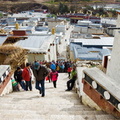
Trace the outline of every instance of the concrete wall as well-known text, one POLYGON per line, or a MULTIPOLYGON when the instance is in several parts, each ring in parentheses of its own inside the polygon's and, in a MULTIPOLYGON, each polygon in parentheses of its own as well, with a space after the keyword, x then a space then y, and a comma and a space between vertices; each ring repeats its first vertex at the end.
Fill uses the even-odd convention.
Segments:
POLYGON ((7 94, 13 91, 11 80, 10 80, 4 89, 1 95, 2 96, 7 94))
POLYGON ((113 29, 108 29, 106 30, 107 34, 108 34, 112 36, 115 36, 115 30, 113 29))
POLYGON ((101 110, 99 106, 83 91, 83 87, 82 78, 84 78, 83 70, 87 68, 85 67, 77 67, 77 76, 78 78, 76 82, 77 93, 81 99, 81 101, 84 105, 91 106, 89 107, 94 108, 98 110, 101 110))
POLYGON ((57 44, 52 44, 50 47, 50 52, 49 53, 50 57, 50 61, 55 60, 56 62, 57 58, 56 45, 57 44))
POLYGON ((69 55, 70 53, 70 60, 73 61, 75 60, 74 55, 72 51, 70 51, 69 55))
POLYGON ((117 84, 114 84, 109 76, 108 76, 100 70, 98 68, 94 67, 92 68, 88 68, 83 70, 84 75, 82 79, 82 81, 83 87, 82 92, 86 94, 82 94, 82 102, 87 105, 89 106, 97 109, 100 110, 100 109, 107 112, 108 113, 113 114, 115 116, 120 117, 120 109, 119 105, 120 105, 119 101, 120 99, 120 95, 119 93, 120 89, 117 84))
POLYGON ((101 28, 102 29, 98 28, 88 28, 87 26, 85 27, 79 26, 75 26, 74 29, 75 32, 86 33, 92 33, 90 34, 95 33, 103 34, 103 29, 101 28))
MULTIPOLYGON (((114 43, 113 42, 113 47, 111 55, 111 60, 109 62, 107 69, 107 75, 111 77, 114 81, 112 81, 118 83, 119 87, 120 86, 119 82, 120 84, 120 79, 119 81, 120 77, 120 33, 118 29, 115 34, 114 43)), ((120 27, 120 14, 118 17, 117 23, 117 27, 120 27)))
POLYGON ((42 54, 38 53, 40 54, 35 54, 29 53, 28 56, 28 62, 33 62, 35 60, 42 60, 43 61, 44 60, 48 62, 52 61, 53 60, 57 61, 55 60, 57 60, 56 49, 56 43, 55 45, 54 43, 50 45, 48 52, 44 53, 46 54, 42 54))
POLYGON ((35 21, 26 21, 22 23, 24 27, 25 26, 33 26, 33 27, 37 25, 37 22, 35 21))
POLYGON ((55 28, 57 33, 58 32, 60 32, 58 33, 63 32, 64 35, 66 31, 66 25, 57 25, 55 28))
POLYGON ((78 91, 77 93, 79 94, 79 97, 83 95, 84 95, 83 88, 82 77, 83 79, 84 73, 83 75, 83 70, 87 68, 85 67, 77 67, 77 76, 78 80, 77 78, 77 84, 76 84, 78 91))
POLYGON ((51 30, 54 26, 54 29, 56 25, 64 25, 64 21, 48 21, 48 28, 51 30))
POLYGON ((98 34, 103 34, 103 29, 101 28, 96 29, 98 28, 90 28, 92 29, 88 29, 88 33, 95 34, 93 33, 98 34))
POLYGON ((44 56, 46 55, 43 54, 28 54, 28 62, 32 62, 31 63, 36 60, 42 60, 42 61, 46 59, 44 59, 45 57, 44 56))
POLYGON ((0 65, 0 72, 1 70, 0 75, 0 96, 2 96, 11 92, 12 92, 12 85, 11 78, 13 74, 11 71, 11 69, 10 65, 0 65))

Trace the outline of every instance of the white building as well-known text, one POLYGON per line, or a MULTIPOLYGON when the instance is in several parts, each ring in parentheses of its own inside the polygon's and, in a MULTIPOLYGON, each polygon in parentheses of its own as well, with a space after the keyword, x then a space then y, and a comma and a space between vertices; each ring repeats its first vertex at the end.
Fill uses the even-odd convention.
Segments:
POLYGON ((35 60, 44 60, 49 62, 50 61, 55 60, 56 62, 57 58, 56 51, 56 46, 54 42, 55 38, 55 36, 53 35, 41 35, 35 36, 37 35, 33 36, 34 35, 30 36, 27 36, 27 39, 23 40, 20 40, 15 43, 15 45, 23 48, 29 50, 28 55, 28 60, 29 62, 33 62, 35 60))
POLYGON ((81 21, 79 20, 77 24, 74 28, 74 31, 77 32, 84 33, 97 34, 103 34, 103 29, 101 24, 95 24, 90 21, 81 21))
MULTIPOLYGON (((118 86, 120 86, 119 82, 120 84, 120 79, 119 81, 120 77, 120 30, 116 30, 115 35, 114 43, 112 51, 111 59, 109 61, 107 69, 107 75, 108 75, 115 81, 112 81, 118 83, 118 86)), ((120 11, 118 11, 117 28, 118 27, 120 27, 120 11)))
POLYGON ((24 21, 23 21, 22 25, 25 26, 36 26, 38 22, 37 20, 31 21, 33 20, 26 20, 24 21))
POLYGON ((56 27, 56 25, 64 25, 64 21, 62 20, 55 20, 51 19, 53 20, 48 20, 48 27, 51 31, 51 29, 56 27))
POLYGON ((16 22, 16 18, 12 17, 8 17, 6 21, 7 21, 8 25, 12 24, 10 23, 12 22, 16 22))
POLYGON ((66 25, 56 25, 56 26, 55 28, 56 32, 60 33, 61 31, 64 35, 66 31, 66 25))

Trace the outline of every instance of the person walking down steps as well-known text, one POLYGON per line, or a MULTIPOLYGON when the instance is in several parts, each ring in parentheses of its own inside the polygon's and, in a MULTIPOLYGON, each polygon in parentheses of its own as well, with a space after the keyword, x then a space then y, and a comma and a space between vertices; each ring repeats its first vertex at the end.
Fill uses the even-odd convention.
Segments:
POLYGON ((43 97, 45 96, 45 78, 48 74, 49 72, 47 68, 45 66, 41 65, 40 66, 40 62, 39 64, 36 60, 33 65, 33 73, 35 77, 36 81, 36 83, 35 88, 40 91, 38 92, 43 95, 40 96, 43 97))
POLYGON ((53 81, 53 85, 55 89, 57 87, 56 84, 58 77, 58 72, 56 70, 52 70, 52 72, 50 74, 51 81, 53 81))

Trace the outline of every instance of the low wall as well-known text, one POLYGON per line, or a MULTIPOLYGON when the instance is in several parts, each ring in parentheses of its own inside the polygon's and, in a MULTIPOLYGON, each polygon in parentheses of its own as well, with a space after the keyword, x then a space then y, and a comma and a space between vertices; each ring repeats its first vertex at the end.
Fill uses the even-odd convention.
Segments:
MULTIPOLYGON (((100 70, 97 68, 88 68, 84 70, 83 69, 84 76, 82 80, 83 85, 83 89, 84 93, 96 103, 102 110, 107 112, 108 113, 113 114, 115 116, 120 117, 120 88, 118 88, 118 86, 114 83, 110 81, 114 81, 100 70)), ((84 100, 85 102, 85 99, 84 100)))
POLYGON ((3 90, 0 96, 3 96, 12 92, 13 90, 11 80, 7 83, 7 84, 5 88, 3 90))
POLYGON ((12 76, 11 67, 8 65, 0 65, 0 96, 2 96, 11 92, 12 92, 12 88, 11 77, 12 76))
POLYGON ((77 94, 78 94, 80 98, 82 103, 85 105, 90 106, 88 107, 95 108, 97 110, 101 110, 101 108, 87 95, 83 90, 84 86, 82 85, 84 85, 82 81, 82 79, 84 76, 83 70, 87 69, 87 67, 77 67, 77 72, 78 78, 76 82, 76 86, 77 94))

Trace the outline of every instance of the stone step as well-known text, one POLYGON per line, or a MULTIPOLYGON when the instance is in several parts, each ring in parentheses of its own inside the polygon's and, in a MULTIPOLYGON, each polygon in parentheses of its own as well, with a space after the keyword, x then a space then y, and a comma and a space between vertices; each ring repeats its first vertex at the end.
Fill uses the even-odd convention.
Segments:
POLYGON ((108 114, 104 115, 105 114, 102 114, 98 115, 80 115, 86 120, 119 120, 117 119, 113 116, 108 114))
POLYGON ((86 120, 80 116, 68 115, 59 115, 61 116, 57 115, 52 115, 50 118, 50 120, 86 120))
POLYGON ((96 115, 96 119, 99 120, 105 120, 103 119, 108 120, 120 120, 120 119, 118 119, 113 116, 109 114, 105 114, 107 115, 96 115))
POLYGON ((81 115, 83 116, 77 115, 55 115, 54 113, 50 115, 45 114, 44 116, 43 114, 41 115, 42 114, 32 113, 32 115, 30 111, 30 114, 28 110, 28 112, 29 113, 25 112, 26 113, 28 114, 22 114, 23 113, 19 114, 16 113, 12 114, 14 113, 9 113, 9 111, 6 115, 6 112, 4 115, 2 112, 2 116, 0 113, 0 118, 1 116, 2 120, 68 120, 66 119, 73 120, 119 120, 117 119, 110 115, 111 116, 107 115, 102 115, 98 116, 97 114, 97 116, 91 115, 86 116, 88 115, 81 115))
POLYGON ((45 97, 41 97, 38 90, 35 89, 33 84, 33 91, 23 91, 11 93, 7 95, 0 97, 0 118, 2 118, 2 120, 68 120, 109 120, 117 120, 113 118, 112 119, 111 115, 105 113, 101 111, 97 111, 86 106, 82 104, 81 105, 80 99, 77 94, 73 91, 65 92, 67 78, 65 73, 61 74, 63 73, 59 74, 59 79, 57 84, 58 86, 58 88, 53 88, 53 84, 48 82, 45 83, 46 87, 46 93, 45 97))
POLYGON ((82 111, 75 110, 77 111, 73 110, 57 108, 55 113, 52 113, 53 110, 54 112, 55 106, 52 107, 51 105, 49 111, 47 108, 47 111, 45 105, 44 107, 39 107, 37 106, 33 108, 32 106, 27 108, 25 108, 21 107, 21 108, 15 105, 13 106, 11 106, 11 108, 6 106, 6 108, 1 106, 0 109, 0 113, 2 114, 6 114, 6 115, 10 113, 12 114, 16 114, 20 115, 18 114, 24 115, 25 113, 25 115, 29 113, 30 114, 40 114, 53 115, 51 114, 64 115, 68 114, 73 115, 88 115, 86 116, 91 115, 95 115, 93 116, 98 115, 102 115, 103 113, 104 112, 96 111, 90 111, 80 110, 82 111), (39 110, 42 108, 42 112, 39 110), (6 112, 7 110, 7 114, 6 112))
MULTIPOLYGON (((57 109, 61 109, 65 111, 94 111, 92 109, 88 108, 84 108, 83 106, 81 107, 73 107, 75 106, 70 107, 67 105, 62 105, 57 107, 59 108, 57 109)), ((0 104, 1 108, 0 106, 0 110, 6 110, 11 108, 15 110, 17 110, 19 107, 19 110, 23 110, 23 106, 22 105, 24 104, 20 104, 14 103, 16 104, 12 103, 9 104, 7 103, 3 104, 0 104)), ((41 108, 39 107, 45 108, 45 105, 31 105, 31 106, 28 104, 25 105, 26 108, 25 109, 29 110, 29 109, 33 108, 32 109, 38 110, 41 108)), ((50 107, 54 108, 57 106, 55 105, 48 105, 49 108, 52 108, 50 107)))
POLYGON ((73 115, 102 115, 103 113, 104 112, 92 111, 81 111, 83 110, 79 111, 72 111, 66 110, 67 113, 73 115))
POLYGON ((2 120, 68 120, 66 119, 71 120, 86 120, 80 116, 68 115, 49 115, 51 116, 43 115, 37 115, 31 114, 33 115, 28 114, 24 116, 23 115, 19 116, 21 115, 11 115, 7 116, 3 115, 1 116, 2 118, 2 120))

